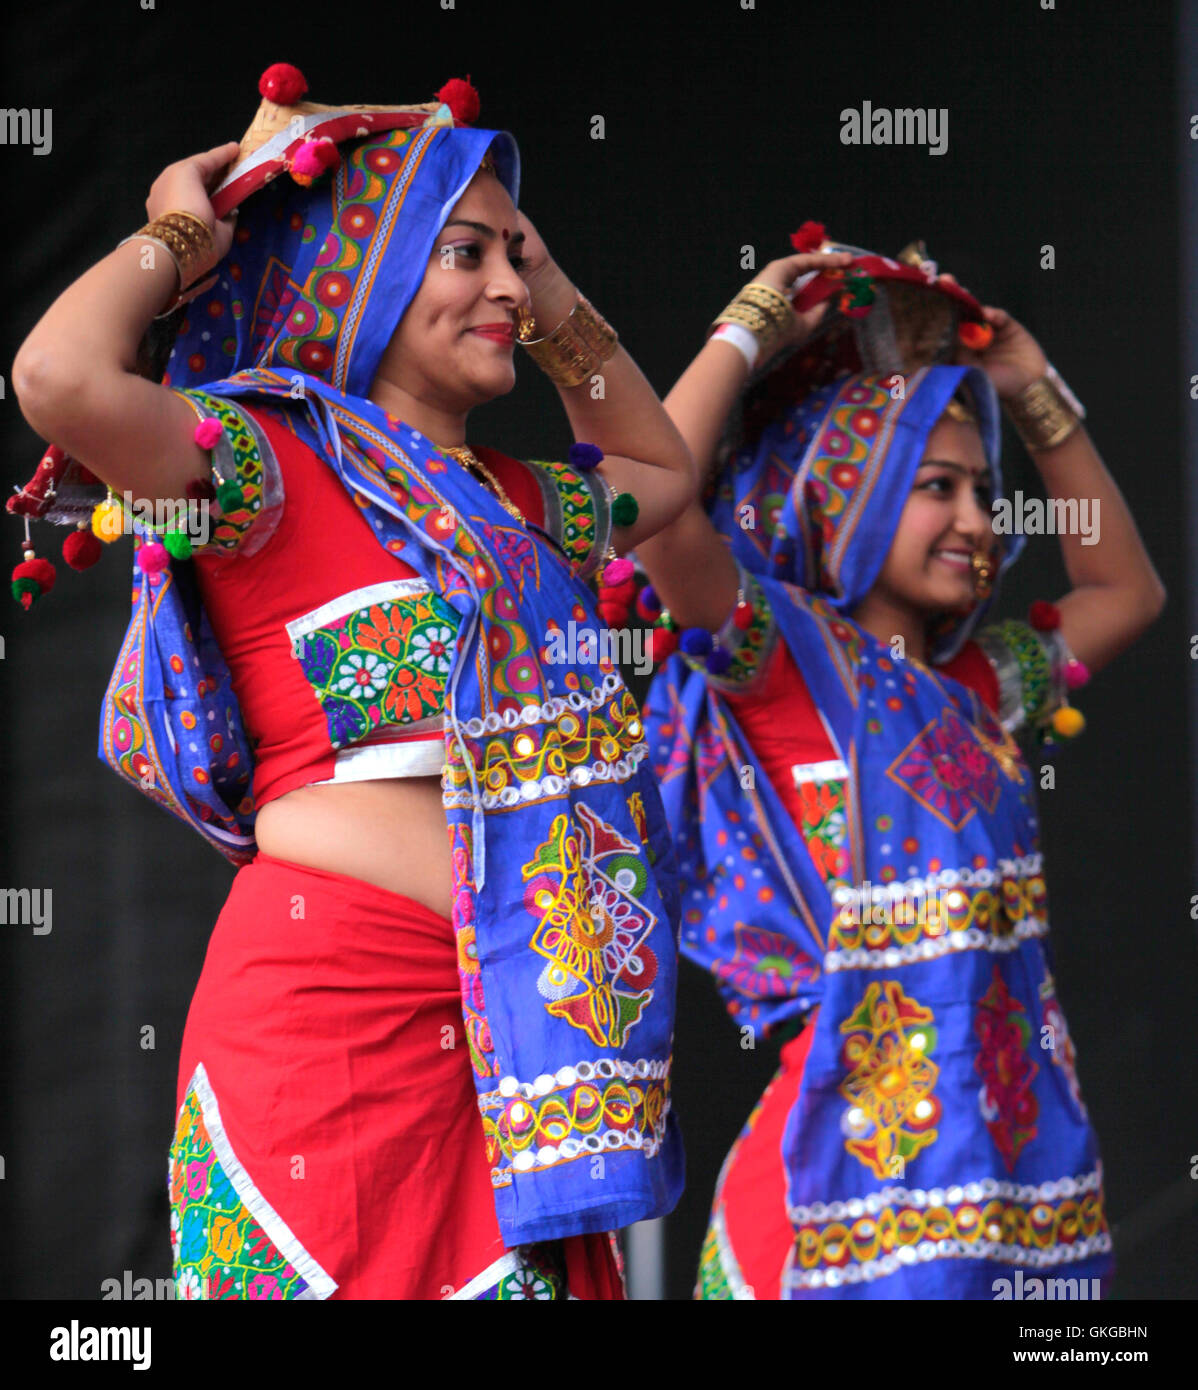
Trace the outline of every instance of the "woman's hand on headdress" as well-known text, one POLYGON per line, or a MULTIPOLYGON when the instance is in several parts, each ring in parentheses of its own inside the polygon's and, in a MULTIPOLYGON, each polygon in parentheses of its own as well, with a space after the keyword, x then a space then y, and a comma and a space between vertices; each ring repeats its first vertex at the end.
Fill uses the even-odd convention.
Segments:
MULTIPOLYGON (((795 280, 806 274, 844 268, 853 260, 852 254, 845 252, 827 253, 815 251, 793 254, 767 263, 750 283, 760 283, 780 292, 789 300, 793 298, 793 288, 795 280)), ((826 304, 822 302, 807 311, 794 313, 792 327, 773 343, 762 358, 758 359, 759 364, 787 346, 801 344, 811 335, 824 315, 826 304)))
POLYGON ((201 276, 223 259, 230 249, 236 225, 235 213, 218 220, 213 211, 210 194, 222 179, 230 164, 236 159, 239 147, 237 141, 230 141, 200 154, 189 157, 167 166, 155 179, 146 202, 146 210, 150 220, 172 211, 186 212, 198 217, 213 229, 214 247, 209 264, 200 270, 201 276))
POLYGON ((1017 395, 1027 386, 1043 377, 1048 367, 1046 356, 1034 336, 1003 309, 984 305, 983 316, 995 333, 991 344, 981 353, 958 347, 956 361, 962 365, 977 365, 988 375, 1001 401, 1017 395))
POLYGON ((525 235, 519 251, 524 263, 519 273, 531 293, 531 311, 538 323, 538 336, 551 332, 572 310, 577 298, 577 291, 553 258, 536 228, 524 212, 518 212, 517 230, 525 235))

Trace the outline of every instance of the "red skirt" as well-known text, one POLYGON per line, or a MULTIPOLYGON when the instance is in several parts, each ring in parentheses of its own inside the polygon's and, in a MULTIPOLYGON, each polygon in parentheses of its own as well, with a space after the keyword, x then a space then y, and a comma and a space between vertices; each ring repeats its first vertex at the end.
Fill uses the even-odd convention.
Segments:
POLYGON ((704 1244, 695 1296, 702 1299, 752 1298, 777 1301, 781 1295, 781 1275, 795 1237, 786 1206, 786 1174, 782 1156, 782 1140, 786 1122, 797 1097, 814 1033, 814 1014, 802 1032, 782 1048, 780 1069, 767 1087, 724 1163, 715 1194, 710 1225, 704 1244))
POLYGON ((213 933, 185 1028, 178 1083, 178 1121, 170 1159, 172 1246, 180 1298, 623 1298, 623 1283, 613 1236, 581 1236, 508 1251, 499 1234, 472 1071, 464 1035, 452 923, 419 902, 349 876, 295 865, 261 853, 237 875, 213 933))

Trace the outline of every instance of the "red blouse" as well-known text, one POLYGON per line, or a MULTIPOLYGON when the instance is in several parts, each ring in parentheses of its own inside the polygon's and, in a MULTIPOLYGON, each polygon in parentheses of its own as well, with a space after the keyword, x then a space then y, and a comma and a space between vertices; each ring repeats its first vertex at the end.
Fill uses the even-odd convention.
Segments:
MULTIPOLYGON (((223 401, 198 391, 184 393, 200 416, 216 413, 222 419, 232 456, 231 467, 247 499, 244 510, 218 517, 209 543, 194 550, 201 597, 231 675, 256 760, 252 792, 257 807, 302 785, 412 775, 442 774, 445 691, 461 617, 413 568, 373 539, 368 518, 332 470, 293 432, 286 408, 223 401)), ((491 450, 476 450, 529 521, 544 527, 546 511, 563 512, 545 502, 564 466, 524 464, 491 450)), ((580 489, 574 474, 568 503, 576 519, 581 496, 603 497, 601 482, 580 489)))

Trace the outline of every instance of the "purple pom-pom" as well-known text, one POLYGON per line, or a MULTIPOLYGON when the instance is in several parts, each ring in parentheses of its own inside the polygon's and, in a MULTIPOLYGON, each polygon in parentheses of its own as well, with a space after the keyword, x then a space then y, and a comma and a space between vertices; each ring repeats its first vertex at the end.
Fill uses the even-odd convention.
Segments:
POLYGON ((710 631, 702 628, 693 627, 685 630, 681 635, 679 645, 682 651, 691 656, 698 657, 706 657, 713 649, 713 637, 710 631))
POLYGON ((571 446, 568 456, 569 461, 572 466, 581 471, 589 471, 595 468, 604 458, 603 451, 591 443, 579 442, 571 446))
POLYGON ((720 675, 727 671, 732 663, 731 653, 725 648, 719 647, 713 649, 706 659, 705 664, 707 670, 713 674, 720 675))

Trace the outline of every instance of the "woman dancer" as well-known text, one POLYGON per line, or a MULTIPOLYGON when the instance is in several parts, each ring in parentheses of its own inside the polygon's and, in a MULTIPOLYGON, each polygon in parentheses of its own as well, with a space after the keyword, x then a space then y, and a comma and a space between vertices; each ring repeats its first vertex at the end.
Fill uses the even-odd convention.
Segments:
POLYGON ((771 263, 720 319, 734 330, 709 340, 666 401, 701 468, 710 461, 753 358, 810 331, 829 293, 837 300, 816 347, 763 374, 741 413, 744 435, 707 500, 637 550, 655 592, 663 645, 682 644, 653 684, 645 717, 683 874, 683 951, 713 973, 745 1035, 798 1030, 723 1166, 701 1264, 697 1297, 993 1298, 1010 1295, 1013 1271, 1091 1281, 1082 1296, 1094 1296, 1112 1268, 1100 1162, 1052 976, 1032 772, 1009 734, 1024 725, 1055 741, 1079 730, 1065 693, 1127 646, 1158 614, 1164 594, 1121 498, 1033 337, 1003 310, 982 307, 927 261, 911 265, 830 246, 819 227, 802 254, 771 263), (1029 619, 981 628, 997 574, 1014 560, 1023 537, 1003 533, 997 400, 1010 410, 1052 499, 1089 502, 1102 534, 1060 537, 1072 590, 1056 604, 1035 603, 1029 619), (961 339, 980 366, 945 365, 961 339), (791 310, 791 285, 801 273, 807 282, 791 310))
MULTIPOLYGON (((689 455, 646 381, 517 212, 518 158, 510 135, 470 128, 478 98, 458 81, 425 106, 331 108, 303 102, 303 75, 281 63, 262 75, 263 104, 245 140, 169 166, 151 188, 148 225, 66 290, 25 341, 13 373, 24 415, 54 446, 15 509, 81 523, 64 553, 77 566, 124 528, 121 502, 139 517, 134 616, 106 697, 101 756, 241 865, 208 950, 184 1035, 170 1176, 175 1273, 183 1298, 621 1298, 612 1229, 671 1209, 681 1188, 681 1147, 668 1099, 677 899, 670 845, 636 707, 612 664, 581 651, 552 656, 554 636, 595 611, 583 577, 678 513, 694 490, 689 455), (515 326, 555 382, 576 436, 569 463, 525 464, 465 443, 469 410, 512 389, 515 326), (177 283, 187 302, 162 384, 134 374, 138 341, 177 283), (146 523, 137 500, 181 499, 168 523, 146 523), (588 382, 602 368, 606 399, 594 402, 588 382)), ((53 567, 29 548, 13 584, 26 607, 54 581, 53 567)))

